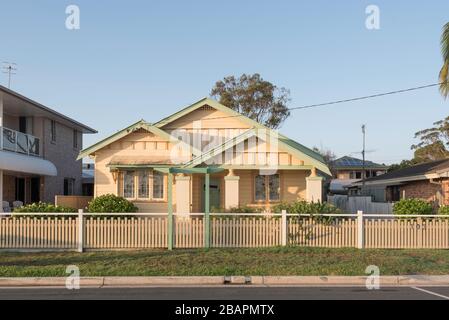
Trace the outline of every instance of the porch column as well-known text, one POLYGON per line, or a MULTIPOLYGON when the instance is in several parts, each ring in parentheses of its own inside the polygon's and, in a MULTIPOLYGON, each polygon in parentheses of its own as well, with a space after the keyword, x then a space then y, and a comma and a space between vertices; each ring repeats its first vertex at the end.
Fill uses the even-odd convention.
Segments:
POLYGON ((205 202, 204 223, 204 240, 205 248, 209 248, 210 246, 210 174, 206 172, 205 177, 205 202))
POLYGON ((231 168, 228 175, 224 177, 225 183, 225 209, 227 209, 234 208, 239 206, 239 181, 240 177, 234 175, 234 172, 231 168))
POLYGON ((191 199, 191 176, 186 176, 182 174, 176 176, 175 181, 176 179, 176 212, 179 214, 189 214, 191 211, 190 201, 191 199))
POLYGON ((316 175, 316 168, 312 168, 310 176, 306 178, 306 200, 309 202, 322 202, 322 186, 324 178, 316 175))
POLYGON ((168 194, 167 198, 168 206, 168 224, 167 222, 168 229, 167 238, 168 236, 167 243, 168 250, 173 250, 173 198, 172 194, 173 184, 173 174, 169 172, 168 175, 168 194))

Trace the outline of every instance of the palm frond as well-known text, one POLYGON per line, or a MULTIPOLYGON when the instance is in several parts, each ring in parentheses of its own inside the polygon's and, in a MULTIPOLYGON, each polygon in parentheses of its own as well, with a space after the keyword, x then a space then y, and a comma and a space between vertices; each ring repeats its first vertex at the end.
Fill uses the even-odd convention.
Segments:
POLYGON ((440 71, 439 76, 440 87, 439 87, 441 95, 446 99, 449 95, 449 60, 446 60, 443 66, 440 71))

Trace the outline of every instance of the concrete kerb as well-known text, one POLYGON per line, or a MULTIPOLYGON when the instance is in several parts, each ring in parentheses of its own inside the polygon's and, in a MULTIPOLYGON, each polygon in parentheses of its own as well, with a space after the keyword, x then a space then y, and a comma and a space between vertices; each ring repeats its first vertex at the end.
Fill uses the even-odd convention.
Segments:
MULTIPOLYGON (((132 287, 155 286, 196 286, 241 285, 280 286, 331 286, 335 285, 340 286, 366 286, 367 276, 251 276, 183 276, 168 276, 161 277, 157 276, 149 277, 142 276, 128 277, 80 277, 80 287, 132 287)), ((449 286, 449 275, 436 276, 422 275, 406 275, 402 276, 380 276, 380 286, 399 286, 434 285, 449 286)), ((65 287, 66 283, 66 277, 33 277, 29 278, 13 277, 9 278, 3 277, 0 280, 0 287, 65 287)))

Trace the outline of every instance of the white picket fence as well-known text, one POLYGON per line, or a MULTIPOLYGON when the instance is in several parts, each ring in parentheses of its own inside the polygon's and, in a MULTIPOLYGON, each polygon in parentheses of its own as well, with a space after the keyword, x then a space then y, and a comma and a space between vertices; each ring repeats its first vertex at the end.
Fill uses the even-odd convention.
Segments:
POLYGON ((268 247, 289 245, 338 248, 343 247, 370 248, 428 248, 449 249, 449 217, 434 215, 395 217, 387 214, 375 215, 365 215, 360 210, 357 214, 289 214, 285 212, 281 214, 210 214, 209 233, 206 232, 205 219, 203 214, 174 215, 172 233, 169 227, 169 218, 166 213, 154 214, 139 213, 125 214, 63 214, 59 213, 47 214, 23 214, 12 216, 0 216, 0 250, 6 250, 88 250, 140 249, 153 248, 168 248, 171 233, 173 248, 202 248, 208 243, 213 247, 268 247), (205 234, 209 235, 209 242, 206 242, 205 234))

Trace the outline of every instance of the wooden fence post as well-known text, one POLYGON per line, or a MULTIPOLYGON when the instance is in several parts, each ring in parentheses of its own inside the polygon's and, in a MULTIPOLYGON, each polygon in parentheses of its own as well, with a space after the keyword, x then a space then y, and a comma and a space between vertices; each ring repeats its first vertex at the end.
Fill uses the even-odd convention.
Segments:
POLYGON ((286 246, 287 244, 287 219, 286 210, 282 210, 281 228, 281 244, 282 246, 286 246))
POLYGON ((364 226, 363 215, 363 211, 359 210, 357 212, 357 248, 359 249, 363 249, 364 247, 364 226))
POLYGON ((83 209, 79 209, 78 212, 78 244, 77 251, 79 252, 83 252, 84 242, 84 222, 83 209))
POLYGON ((168 250, 173 250, 173 239, 174 235, 173 230, 173 174, 169 172, 168 175, 168 192, 167 199, 168 205, 167 226, 168 230, 167 235, 168 239, 167 240, 167 246, 168 250))

